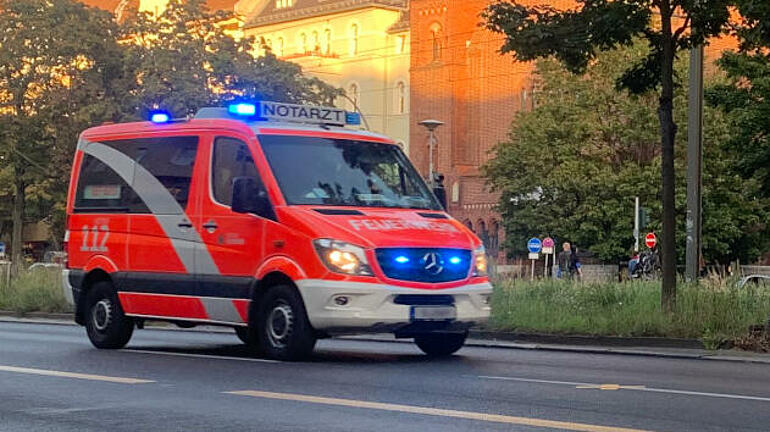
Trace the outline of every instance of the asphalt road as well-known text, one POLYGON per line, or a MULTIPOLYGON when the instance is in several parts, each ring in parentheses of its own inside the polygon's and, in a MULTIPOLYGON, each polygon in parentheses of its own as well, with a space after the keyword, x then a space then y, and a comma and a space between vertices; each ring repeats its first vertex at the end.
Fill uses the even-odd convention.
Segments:
POLYGON ((336 340, 321 341, 312 360, 299 363, 272 362, 248 357, 234 334, 159 330, 138 330, 126 350, 102 351, 92 348, 82 328, 73 326, 9 323, 0 323, 0 431, 369 431, 589 431, 640 430, 679 431, 770 430, 770 365, 729 362, 466 347, 450 359, 428 360, 411 344, 336 340))

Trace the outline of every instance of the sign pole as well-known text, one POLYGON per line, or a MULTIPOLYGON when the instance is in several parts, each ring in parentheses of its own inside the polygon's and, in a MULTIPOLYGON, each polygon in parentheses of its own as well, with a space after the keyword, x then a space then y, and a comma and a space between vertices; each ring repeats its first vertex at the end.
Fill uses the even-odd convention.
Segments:
POLYGON ((535 271, 535 260, 533 259, 531 259, 531 281, 534 281, 535 271))
POLYGON ((688 132, 687 169, 687 201, 686 224, 686 280, 691 281, 698 280, 701 244, 702 216, 702 157, 703 151, 703 81, 704 49, 702 44, 690 50, 690 72, 688 132))
POLYGON ((635 239, 634 248, 634 252, 639 252, 639 245, 640 223, 640 219, 639 215, 640 209, 640 201, 639 196, 635 197, 634 228, 633 234, 635 239))

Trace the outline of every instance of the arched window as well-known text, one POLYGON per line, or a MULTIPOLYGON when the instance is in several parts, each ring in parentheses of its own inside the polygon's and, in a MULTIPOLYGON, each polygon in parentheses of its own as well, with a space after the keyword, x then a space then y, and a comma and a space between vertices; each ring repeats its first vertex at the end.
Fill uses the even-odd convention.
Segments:
POLYGON ((320 44, 319 35, 317 31, 313 31, 312 34, 311 45, 311 50, 314 52, 320 51, 320 44))
POLYGON ((442 54, 442 45, 441 41, 442 33, 442 28, 440 24, 436 23, 430 27, 431 32, 432 48, 432 57, 433 61, 440 61, 442 54))
POLYGON ((350 27, 350 54, 355 56, 358 52, 359 48, 359 28, 358 24, 354 23, 350 27))
POLYGON ((468 219, 467 219, 463 222, 471 231, 475 232, 473 227, 473 223, 468 219))
POLYGON ((357 83, 351 83, 348 87, 348 89, 346 93, 350 100, 351 107, 351 111, 356 111, 360 105, 359 101, 360 97, 360 89, 357 83))
POLYGON ((490 256, 497 256, 499 252, 499 233, 500 229, 499 222, 493 219, 490 224, 489 235, 489 244, 488 251, 490 256))
POLYGON ((485 249, 489 250, 489 233, 485 221, 480 219, 477 223, 477 234, 481 240, 485 248, 485 249))
POLYGON ((332 29, 325 29, 324 32, 324 43, 323 50, 324 54, 328 55, 331 54, 332 35, 331 30, 332 29))
POLYGON ((396 85, 396 112, 399 114, 404 114, 406 111, 406 87, 404 81, 399 81, 396 85))
POLYGON ((301 33, 299 37, 299 49, 300 53, 305 54, 308 50, 307 40, 307 36, 305 33, 301 33))

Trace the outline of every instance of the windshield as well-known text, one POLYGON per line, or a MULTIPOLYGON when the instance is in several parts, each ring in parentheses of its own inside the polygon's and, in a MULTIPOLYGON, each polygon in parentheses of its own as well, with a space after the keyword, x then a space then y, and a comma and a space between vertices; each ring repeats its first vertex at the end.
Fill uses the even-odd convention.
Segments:
POLYGON ((266 135, 260 137, 261 146, 288 204, 297 205, 361 206, 424 209, 439 210, 440 206, 402 151, 395 145, 355 140, 266 135))

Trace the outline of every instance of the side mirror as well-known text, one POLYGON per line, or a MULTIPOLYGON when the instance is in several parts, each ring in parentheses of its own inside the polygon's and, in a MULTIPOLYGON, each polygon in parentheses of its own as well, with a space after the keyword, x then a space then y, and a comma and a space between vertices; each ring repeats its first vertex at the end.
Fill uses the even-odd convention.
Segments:
POLYGON ((233 188, 231 206, 233 212, 240 213, 252 213, 266 218, 275 219, 270 201, 264 188, 260 186, 256 178, 250 177, 238 177, 233 179, 233 188))

